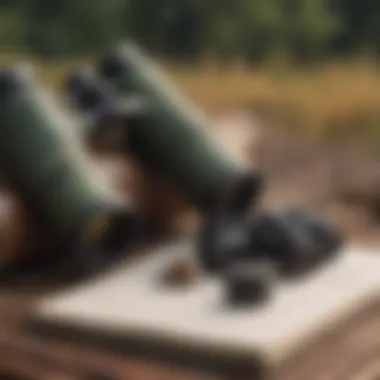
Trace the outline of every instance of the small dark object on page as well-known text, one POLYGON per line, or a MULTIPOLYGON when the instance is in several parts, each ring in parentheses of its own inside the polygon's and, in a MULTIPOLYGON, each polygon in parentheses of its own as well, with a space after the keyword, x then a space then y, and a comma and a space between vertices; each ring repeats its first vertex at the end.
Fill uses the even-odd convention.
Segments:
POLYGON ((239 308, 257 306, 265 302, 269 299, 274 280, 275 271, 273 265, 269 261, 249 260, 241 260, 228 267, 223 273, 223 278, 226 288, 226 296, 228 305, 239 308))

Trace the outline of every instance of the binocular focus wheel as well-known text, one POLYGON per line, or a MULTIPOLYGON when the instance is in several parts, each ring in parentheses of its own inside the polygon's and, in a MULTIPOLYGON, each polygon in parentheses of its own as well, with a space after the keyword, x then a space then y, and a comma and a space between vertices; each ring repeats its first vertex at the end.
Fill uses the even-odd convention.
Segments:
POLYGON ((198 239, 198 253, 200 262, 203 268, 208 272, 213 273, 218 272, 236 260, 246 258, 250 256, 250 225, 246 218, 238 217, 227 214, 223 214, 212 217, 205 221, 204 225, 200 232, 198 239))
POLYGON ((226 299, 229 306, 236 308, 242 308, 260 305, 265 302, 270 298, 271 290, 273 285, 275 272, 274 267, 269 261, 262 261, 251 259, 253 260, 242 260, 233 264, 224 270, 223 275, 223 279, 225 283, 226 299))

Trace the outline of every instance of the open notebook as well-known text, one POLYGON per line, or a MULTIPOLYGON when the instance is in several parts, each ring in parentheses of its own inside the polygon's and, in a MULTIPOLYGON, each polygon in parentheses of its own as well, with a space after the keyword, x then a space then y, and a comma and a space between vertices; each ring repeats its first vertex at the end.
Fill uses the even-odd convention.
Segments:
POLYGON ((163 269, 176 257, 192 257, 192 245, 188 240, 159 248, 154 255, 141 257, 125 263, 102 277, 64 293, 49 297, 36 306, 32 326, 38 331, 63 332, 66 337, 70 335, 75 338, 82 335, 106 338, 120 349, 127 351, 142 347, 149 352, 149 346, 158 353, 166 353, 168 357, 184 358, 212 362, 216 365, 229 365, 254 370, 276 368, 324 331, 331 329, 380 298, 380 255, 376 250, 357 247, 346 247, 344 252, 334 261, 303 279, 277 283, 271 301, 261 306, 239 311, 222 307, 223 287, 217 279, 202 278, 198 283, 186 289, 164 289, 157 284, 163 269))

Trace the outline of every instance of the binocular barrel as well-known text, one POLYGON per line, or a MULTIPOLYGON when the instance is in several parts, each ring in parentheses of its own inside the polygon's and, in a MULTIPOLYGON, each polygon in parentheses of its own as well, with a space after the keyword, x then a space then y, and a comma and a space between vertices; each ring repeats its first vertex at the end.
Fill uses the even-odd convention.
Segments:
POLYGON ((103 184, 90 167, 70 120, 59 110, 50 93, 37 85, 28 73, 20 69, 2 69, 0 73, 0 161, 15 191, 25 202, 33 215, 49 236, 54 236, 57 246, 63 249, 68 249, 78 255, 83 251, 110 256, 123 248, 135 238, 138 228, 138 219, 135 212, 128 206, 121 206, 111 195, 104 191, 103 184))
POLYGON ((241 167, 210 136, 207 123, 196 109, 186 102, 178 92, 168 82, 157 68, 134 45, 123 45, 110 54, 99 64, 97 71, 102 78, 111 85, 118 96, 125 99, 131 96, 138 96, 145 105, 145 112, 137 117, 130 116, 128 126, 128 150, 140 160, 153 168, 171 182, 182 195, 200 210, 207 213, 218 209, 245 210, 261 189, 261 175, 251 168, 241 167))

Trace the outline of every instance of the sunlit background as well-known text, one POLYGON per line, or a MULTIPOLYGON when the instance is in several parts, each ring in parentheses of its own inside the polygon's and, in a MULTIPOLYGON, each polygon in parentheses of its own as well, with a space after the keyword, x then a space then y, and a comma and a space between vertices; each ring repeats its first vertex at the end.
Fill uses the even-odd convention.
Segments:
POLYGON ((127 37, 133 38, 164 63, 184 90, 194 98, 200 106, 214 112, 247 108, 268 114, 285 126, 304 130, 318 136, 351 134, 375 144, 380 138, 379 126, 380 84, 377 55, 380 46, 379 29, 380 6, 376 1, 320 0, 159 0, 69 0, 63 1, 35 0, 2 0, 0 7, 0 41, 3 60, 13 59, 15 55, 38 60, 45 80, 56 86, 65 71, 65 67, 76 60, 84 60, 108 49, 115 42, 127 37))

